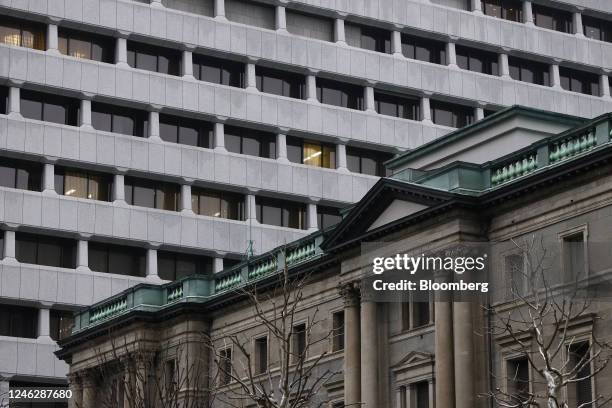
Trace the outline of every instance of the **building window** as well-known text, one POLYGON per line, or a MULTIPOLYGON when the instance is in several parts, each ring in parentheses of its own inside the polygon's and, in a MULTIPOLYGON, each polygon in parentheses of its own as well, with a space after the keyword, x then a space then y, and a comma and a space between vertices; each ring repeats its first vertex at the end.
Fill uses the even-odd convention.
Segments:
POLYGON ((318 224, 319 229, 326 229, 340 222, 342 219, 338 208, 332 207, 321 206, 317 206, 317 210, 318 224))
POLYGON ((276 159, 276 136, 271 133, 255 130, 230 126, 225 126, 225 147, 230 152, 272 159, 276 159))
POLYGON ((37 338, 38 314, 38 309, 28 307, 5 305, 0 305, 0 336, 27 338, 37 338))
POLYGON ((132 136, 143 137, 148 137, 148 113, 144 111, 93 102, 91 107, 92 113, 92 126, 97 130, 123 134, 132 136))
POLYGON ((414 301, 412 300, 401 303, 401 310, 402 330, 406 331, 429 325, 432 321, 433 314, 431 312, 433 302, 414 301))
POLYGON ((75 99, 25 90, 21 90, 20 109, 23 116, 27 118, 37 120, 73 126, 77 126, 78 122, 80 102, 75 99))
POLYGON ((288 9, 286 11, 286 21, 287 31, 292 34, 301 36, 330 42, 334 40, 334 21, 331 19, 319 16, 309 14, 305 14, 288 9))
POLYGON ((166 7, 173 9, 190 13, 198 14, 203 16, 214 17, 214 0, 196 0, 198 1, 190 0, 163 0, 162 4, 166 7))
POLYGON ((344 311, 339 311, 332 314, 332 350, 333 352, 344 350, 345 324, 344 311))
POLYGON ((198 256, 186 254, 163 251, 158 251, 157 256, 158 270, 158 274, 160 278, 173 281, 178 280, 184 277, 197 274, 206 275, 211 274, 213 269, 212 262, 212 258, 204 256, 198 256))
POLYGON ((522 1, 518 0, 481 0, 483 13, 489 16, 495 17, 517 22, 522 21, 522 1))
POLYGON ((514 57, 509 57, 508 59, 510 75, 512 79, 525 82, 546 86, 550 86, 549 66, 546 64, 523 59, 514 57))
POLYGON ((588 408, 593 407, 589 403, 595 400, 593 396, 592 379, 593 376, 591 366, 591 348, 588 342, 581 342, 573 344, 568 347, 569 361, 570 361, 569 368, 576 370, 573 378, 581 380, 568 385, 568 398, 570 406, 578 406, 588 408))
POLYGON ((55 166, 55 190, 57 194, 76 197, 104 201, 111 201, 112 180, 112 176, 96 173, 77 170, 60 168, 55 166))
POLYGON ((492 75, 499 75, 498 66, 498 57, 495 53, 472 48, 461 46, 456 46, 456 51, 457 65, 462 69, 485 74, 492 75))
POLYGON ((596 96, 600 96, 599 81, 599 76, 596 74, 572 69, 564 67, 560 67, 559 69, 561 84, 562 88, 568 91, 576 92, 596 96))
POLYGON ((573 33, 573 18, 572 13, 562 10, 548 7, 537 4, 532 4, 534 22, 537 26, 548 29, 568 33, 573 33))
POLYGON ((317 93, 317 98, 321 103, 352 109, 363 110, 363 88, 359 86, 318 78, 316 79, 317 93))
POLYGON ((291 228, 302 229, 306 229, 306 212, 304 204, 287 201, 261 197, 256 197, 256 216, 259 223, 291 228))
POLYGON ((41 191, 42 167, 40 164, 36 163, 0 157, 0 186, 25 190, 36 191, 41 191))
POLYGON ((244 87, 244 64, 233 61, 206 56, 198 55, 193 54, 193 74, 196 79, 203 81, 240 88, 244 87))
POLYGON ((75 31, 61 28, 58 31, 59 50, 62 54, 77 58, 87 59, 101 62, 110 63, 114 62, 115 41, 110 38, 88 33, 75 31))
POLYGON ((583 16, 583 25, 584 35, 589 38, 602 41, 612 42, 612 22, 584 15, 583 16))
POLYGON ((419 37, 402 34, 401 38, 402 44, 402 52, 405 57, 416 60, 438 64, 446 65, 446 46, 444 42, 426 39, 419 37))
POLYGON ((388 174, 383 163, 390 159, 393 155, 380 152, 376 152, 352 147, 347 147, 346 150, 348 171, 382 177, 388 174))
POLYGON ((303 75, 285 72, 273 69, 256 66, 256 86, 259 91, 276 95, 300 99, 304 99, 305 93, 305 79, 303 75))
POLYGON ((57 237, 42 236, 18 232, 15 235, 15 243, 16 257, 19 262, 24 263, 66 268, 76 268, 76 241, 57 237))
POLYGON ((472 124, 474 121, 474 113, 473 108, 454 104, 436 101, 431 101, 430 105, 431 107, 431 115, 432 121, 436 124, 451 127, 460 128, 472 124))
POLYGON ((302 323, 297 325, 293 326, 292 331, 292 359, 293 363, 297 363, 301 361, 305 361, 306 346, 307 338, 306 324, 302 323))
POLYGON ((518 398, 522 401, 528 400, 530 391, 529 388, 530 377, 529 368, 529 360, 525 357, 521 357, 506 361, 507 394, 518 398))
POLYGON ((56 310, 50 310, 50 336, 54 341, 62 340, 70 336, 74 325, 74 321, 73 312, 56 310))
POLYGON ((332 403, 332 408, 345 408, 345 404, 344 401, 339 401, 332 403))
POLYGON ((94 242, 89 242, 88 247, 88 256, 89 268, 93 271, 132 276, 144 277, 146 273, 145 259, 146 255, 146 249, 134 247, 130 247, 94 242))
POLYGON ((127 177, 125 179, 125 198, 127 203, 131 205, 173 211, 178 211, 178 203, 180 194, 178 185, 170 183, 127 177))
POLYGON ((391 53, 391 34, 389 31, 377 28, 345 23, 345 28, 347 44, 351 46, 382 53, 391 53))
POLYGON ((160 114, 159 118, 160 126, 160 135, 161 139, 168 142, 208 148, 213 148, 213 125, 208 122, 201 121, 179 117, 160 114))
POLYGON ((244 204, 245 200, 244 195, 235 193, 213 190, 192 188, 192 210, 197 214, 207 216, 244 221, 244 204))
POLYGON ((128 41, 127 48, 127 55, 128 65, 134 68, 141 69, 149 71, 178 76, 181 72, 181 65, 182 53, 176 50, 128 41))
POLYGON ((376 111, 380 114, 402 118, 406 119, 417 120, 420 118, 420 102, 418 98, 410 98, 378 92, 375 92, 374 97, 376 111))
POLYGON ((255 365, 255 374, 261 374, 268 372, 268 340, 266 336, 255 339, 254 343, 255 365))
POLYGON ((4 258, 4 231, 0 231, 0 260, 4 258))
POLYGON ((41 50, 46 50, 46 37, 45 39, 46 26, 42 24, 21 20, 15 19, 5 16, 0 16, 0 41, 4 44, 41 50))
POLYGON ((239 0, 225 0, 225 10, 227 19, 234 22, 272 30, 275 28, 275 8, 258 2, 239 0))
POLYGON ((322 143, 317 141, 310 141, 299 138, 291 137, 287 137, 287 156, 289 161, 296 163, 304 164, 312 166, 334 169, 336 168, 336 149, 335 145, 322 143))
POLYGON ((7 114, 8 112, 8 103, 9 105, 8 98, 8 88, 6 87, 0 86, 0 114, 7 114))
POLYGON ((575 280, 585 277, 586 267, 586 258, 585 254, 586 250, 585 233, 580 231, 562 237, 563 255, 564 282, 568 283, 575 282, 575 280))
POLYGON ((232 352, 231 348, 226 348, 219 351, 219 381, 220 385, 226 385, 231 383, 232 379, 232 352))

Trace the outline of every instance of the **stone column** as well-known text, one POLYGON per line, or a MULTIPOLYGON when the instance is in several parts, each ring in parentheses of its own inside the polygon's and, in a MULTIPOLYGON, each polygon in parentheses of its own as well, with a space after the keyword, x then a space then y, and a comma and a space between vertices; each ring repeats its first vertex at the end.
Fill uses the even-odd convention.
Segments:
POLYGON ((38 336, 37 341, 50 342, 54 342, 50 336, 50 308, 42 306, 38 310, 38 336))
POLYGON ((391 47, 393 55, 397 57, 403 57, 402 49, 401 32, 397 31, 394 31, 390 34, 392 34, 391 39, 391 47))
POLYGON ((553 88, 562 89, 561 84, 559 66, 558 62, 556 62, 550 65, 550 71, 551 85, 553 88))
POLYGON ((125 68, 129 67, 127 60, 127 39, 124 35, 119 35, 116 40, 115 55, 115 62, 117 66, 125 68))
POLYGON ((15 244, 16 246, 15 239, 15 231, 11 230, 4 230, 4 246, 3 250, 4 256, 3 263, 17 263, 16 257, 15 244))
POLYGON ((195 79, 193 75, 193 54, 191 50, 184 50, 182 53, 182 72, 183 78, 188 79, 195 79))
POLYGON ((157 250, 153 248, 148 248, 146 256, 146 280, 159 281, 160 279, 158 273, 157 250))
POLYGON ((481 0, 471 0, 471 10, 476 14, 483 14, 481 0))
POLYGON ((378 348, 377 307, 377 303, 369 301, 364 301, 362 296, 361 309, 361 377, 362 408, 379 408, 379 389, 378 382, 379 378, 378 371, 378 348))
POLYGON ((58 25, 54 22, 50 22, 47 26, 47 52, 51 54, 59 54, 58 43, 59 42, 58 35, 58 25))
POLYGON ((125 196, 125 191, 124 174, 115 174, 113 182, 113 201, 117 204, 121 204, 126 205, 125 196))
POLYGON ((162 140, 160 136, 159 112, 157 108, 155 108, 151 108, 149 112, 148 124, 149 128, 148 131, 148 135, 150 140, 156 142, 161 142, 162 140))
POLYGON ((20 88, 16 86, 12 86, 9 88, 8 103, 8 116, 11 118, 21 119, 22 117, 20 110, 20 88))
POLYGON ((344 402, 346 406, 354 407, 359 407, 361 400, 361 342, 360 319, 360 308, 359 289, 357 285, 353 283, 343 285, 340 289, 344 302, 345 337, 343 370, 344 376, 344 402))
POLYGON ((522 6, 523 18, 523 23, 524 23, 528 26, 534 26, 534 22, 532 6, 532 2, 529 0, 523 0, 522 6))
POLYGON ((188 214, 194 214, 192 207, 192 199, 191 184, 181 184, 181 194, 180 198, 181 204, 181 213, 188 214))
POLYGON ((147 379, 149 376, 149 371, 152 369, 153 353, 145 351, 137 352, 135 360, 135 391, 136 395, 143 399, 143 406, 149 406, 149 400, 147 390, 147 379))
POLYGON ((88 263, 88 241, 83 239, 78 241, 77 248, 77 270, 80 271, 89 272, 90 270, 88 263))
POLYGON ((338 18, 337 17, 334 21, 334 40, 336 44, 345 46, 347 45, 346 41, 345 32, 344 19, 338 18))
POLYGON ((307 206, 307 212, 306 216, 307 226, 308 231, 314 232, 318 230, 317 209, 317 205, 313 203, 308 203, 307 206))
POLYGON ((227 152, 224 142, 224 124, 220 122, 216 122, 214 125, 214 134, 213 138, 214 150, 216 151, 227 152))
POLYGON ((43 166, 43 170, 42 179, 43 189, 42 193, 45 195, 56 195, 55 186, 55 168, 53 163, 45 163, 43 166))
POLYGON ((578 37, 584 37, 584 30, 582 17, 582 13, 583 9, 582 8, 578 8, 574 13, 573 11, 573 24, 574 34, 578 37))
POLYGON ((246 197, 246 210, 247 221, 254 223, 258 223, 257 219, 256 208, 256 196, 252 194, 248 194, 246 197))
POLYGON ((454 39, 450 39, 446 44, 446 48, 447 62, 448 67, 451 68, 455 69, 459 68, 457 64, 456 51, 456 44, 454 39))
POLYGON ((79 112, 80 120, 80 125, 81 129, 88 129, 93 130, 92 121, 91 100, 87 97, 83 97, 80 102, 80 108, 79 112))
POLYGON ((72 398, 68 402, 68 408, 83 408, 83 387, 81 378, 78 374, 74 373, 70 373, 68 376, 69 386, 72 393, 72 398))
POLYGON ((474 370, 474 363, 473 328, 472 305, 470 302, 455 302, 453 305, 453 328, 454 350, 455 388, 455 408, 473 408, 475 403, 474 370))
POLYGON ((484 114, 484 108, 481 106, 477 106, 474 108, 474 112, 475 120, 478 121, 484 119, 485 115, 484 114))
POLYGON ((338 142, 336 145, 336 167, 338 171, 343 172, 349 172, 347 165, 346 143, 338 142))
POLYGON ((97 406, 96 401, 96 396, 95 381, 92 373, 85 372, 82 378, 82 408, 89 407, 93 407, 97 406))
POLYGON ((317 94, 316 77, 315 73, 309 73, 306 77, 306 92, 307 100, 311 102, 318 102, 317 94))
POLYGON ((424 94, 421 99, 421 104, 420 108, 421 112, 421 121, 425 124, 433 124, 432 120, 430 102, 430 95, 428 94, 424 94))
POLYGON ((214 0, 214 18, 222 21, 227 21, 225 14, 225 0, 214 0))
POLYGON ((288 157, 287 156, 287 152, 286 135, 282 133, 278 133, 276 136, 276 145, 277 153, 276 151, 277 160, 282 163, 289 163, 288 157))
POLYGON ((219 257, 215 257, 214 259, 213 268, 213 272, 216 273, 223 271, 224 267, 224 265, 223 258, 219 257))
MULTIPOLYGON (((453 408, 455 403, 454 360, 453 335, 453 326, 452 303, 450 299, 440 299, 436 298, 435 310, 435 399, 437 407, 453 408)), ((445 281, 444 277, 436 276, 436 282, 441 282, 445 281)), ((433 296, 440 296, 437 293, 433 296)))
POLYGON ((256 81, 256 66, 254 62, 253 61, 249 61, 245 66, 246 88, 247 91, 252 92, 258 92, 256 81))
POLYGON ((506 53, 500 53, 498 57, 498 61, 500 69, 499 73, 502 78, 507 79, 511 79, 509 65, 508 54, 506 53))
POLYGON ((602 73, 600 76, 600 87, 601 91, 600 93, 602 97, 606 98, 610 98, 610 81, 609 77, 607 73, 602 73))
POLYGON ((364 97, 365 107, 367 112, 375 113, 376 112, 375 107, 374 88, 371 86, 368 86, 364 87, 364 97))
POLYGON ((286 10, 284 6, 276 6, 275 21, 275 27, 277 31, 282 32, 287 32, 286 17, 286 10))

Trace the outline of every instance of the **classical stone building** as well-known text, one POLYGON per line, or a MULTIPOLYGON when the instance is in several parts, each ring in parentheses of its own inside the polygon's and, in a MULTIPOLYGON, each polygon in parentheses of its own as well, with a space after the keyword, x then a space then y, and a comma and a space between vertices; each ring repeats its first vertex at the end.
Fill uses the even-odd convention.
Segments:
MULTIPOLYGON (((149 406, 156 407, 155 386, 162 374, 174 378, 185 372, 197 373, 188 386, 178 386, 181 395, 195 395, 203 405, 212 394, 212 406, 225 407, 222 397, 237 388, 237 381, 216 374, 221 363, 236 363, 244 356, 234 347, 218 343, 224 336, 238 334, 250 339, 245 346, 255 378, 278 375, 278 343, 253 312, 253 304, 243 290, 254 285, 265 291, 278 285, 278 274, 286 267, 290 276, 310 275, 295 315, 296 333, 302 333, 317 313, 324 323, 308 335, 322 339, 307 351, 312 362, 324 354, 317 367, 336 374, 327 379, 315 402, 324 402, 331 407, 465 408, 498 406, 486 395, 494 390, 522 397, 546 394, 538 365, 531 366, 527 358, 539 349, 536 333, 517 324, 517 333, 496 332, 498 317, 509 313, 517 319, 527 306, 523 299, 541 293, 529 284, 538 271, 529 269, 536 254, 517 244, 537 237, 547 264, 542 271, 559 302, 563 297, 562 289, 577 276, 587 291, 573 297, 593 301, 583 312, 568 319, 565 333, 555 330, 547 316, 542 339, 558 341, 560 354, 551 359, 551 364, 577 365, 581 358, 594 359, 580 370, 583 379, 561 387, 558 394, 574 407, 612 393, 612 366, 599 368, 596 342, 612 341, 611 267, 612 209, 612 116, 604 115, 591 120, 514 106, 387 162, 394 176, 380 179, 359 202, 346 211, 340 224, 249 259, 217 274, 192 276, 164 285, 139 284, 76 314, 72 336, 62 341, 58 356, 69 364, 75 406, 98 407, 112 395, 111 406, 124 406, 136 395, 146 396, 149 406), (371 245, 380 245, 392 253, 434 251, 465 242, 489 243, 488 291, 476 299, 431 297, 404 301, 380 301, 367 290, 372 269, 368 252, 371 245), (121 384, 137 384, 128 390, 121 384)), ((247 399, 243 407, 257 406, 247 399)))

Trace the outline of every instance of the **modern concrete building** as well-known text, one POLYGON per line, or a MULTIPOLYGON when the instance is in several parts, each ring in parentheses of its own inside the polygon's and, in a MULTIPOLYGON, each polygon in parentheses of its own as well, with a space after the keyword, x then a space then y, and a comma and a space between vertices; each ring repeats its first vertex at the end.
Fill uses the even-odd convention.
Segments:
POLYGON ((605 0, 544 2, 483 0, 328 1, 154 0, 0 0, 0 219, 3 251, 0 272, 0 298, 5 326, 0 334, 0 391, 13 383, 64 381, 67 367, 53 356, 55 340, 69 330, 71 312, 142 282, 158 283, 196 272, 217 272, 239 260, 247 251, 259 254, 339 221, 338 209, 359 201, 384 173, 382 162, 399 152, 420 146, 514 103, 587 119, 612 110, 608 72, 612 67, 611 5, 605 0))
MULTIPOLYGON (((265 389, 268 372, 275 381, 280 374, 278 350, 283 344, 269 326, 263 326, 245 289, 255 285, 263 292, 275 286, 285 266, 292 276, 309 275, 293 318, 295 339, 302 333, 309 339, 291 343, 296 351, 308 341, 307 361, 315 366, 313 378, 323 372, 336 373, 326 380, 310 406, 385 408, 479 408, 520 405, 499 405, 486 396, 490 392, 506 393, 527 402, 531 397, 543 406, 546 387, 538 354, 551 342, 549 363, 570 380, 555 393, 571 407, 594 406, 612 395, 612 366, 602 362, 612 356, 612 348, 598 346, 612 341, 612 307, 611 200, 612 114, 588 120, 514 106, 389 161, 395 175, 380 179, 337 225, 250 259, 216 275, 191 276, 163 285, 141 284, 77 313, 73 335, 62 341, 58 355, 69 363, 74 407, 125 407, 141 395, 150 407, 163 406, 164 394, 168 380, 194 376, 179 383, 179 396, 196 396, 200 407, 259 406, 251 398, 224 400, 223 396, 241 394, 239 378, 250 378, 265 389), (470 298, 429 293, 429 298, 410 297, 408 301, 380 301, 367 286, 371 285, 372 265, 368 244, 385 250, 377 255, 436 253, 469 242, 488 242, 487 293, 470 298), (558 305, 577 281, 587 293, 570 292, 575 308, 555 324, 551 312, 539 315, 544 296, 552 287, 558 305), (501 315, 511 316, 515 332, 498 331, 501 315), (544 315, 539 334, 530 325, 527 304, 536 318, 544 315), (243 348, 223 340, 233 336, 246 338, 243 348), (531 285, 541 274, 548 280, 547 286, 531 285), (590 302, 582 312, 578 304, 584 295, 590 302), (215 375, 219 372, 237 371, 234 377, 215 375), (504 152, 512 141, 517 151, 504 152), (218 368, 231 361, 230 370, 218 368), (546 265, 541 271, 529 265, 546 265), (210 390, 216 397, 207 402, 210 390), (254 377, 246 372, 251 364, 254 377), (194 371, 193 362, 202 362, 194 371), (535 241, 535 247, 522 246, 535 241)), ((264 310, 271 305, 265 301, 259 306, 264 310)))

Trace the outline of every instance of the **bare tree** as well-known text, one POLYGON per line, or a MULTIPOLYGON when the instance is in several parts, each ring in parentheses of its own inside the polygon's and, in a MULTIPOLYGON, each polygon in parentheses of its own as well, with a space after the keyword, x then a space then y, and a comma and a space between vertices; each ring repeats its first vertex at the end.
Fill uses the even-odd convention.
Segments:
MULTIPOLYGON (((541 238, 533 236, 520 243, 513 241, 519 253, 520 265, 512 265, 515 269, 510 283, 514 306, 502 312, 495 307, 489 307, 488 312, 492 315, 491 334, 494 338, 506 338, 510 345, 508 352, 525 357, 536 378, 528 379, 520 390, 509 390, 498 387, 486 394, 497 406, 509 408, 537 407, 558 408, 602 408, 610 404, 612 396, 595 395, 588 401, 579 401, 568 392, 569 388, 598 377, 607 366, 612 355, 610 344, 598 338, 593 330, 589 333, 587 342, 577 336, 572 326, 579 321, 590 320, 593 327, 601 317, 595 314, 592 302, 588 295, 588 281, 576 274, 572 278, 559 281, 556 277, 563 276, 559 267, 550 265, 560 262, 561 257, 550 257, 547 249, 541 238)), ((497 380, 520 382, 527 380, 516 370, 497 380)))
POLYGON ((275 359, 274 366, 256 360, 260 357, 254 350, 254 339, 242 332, 232 333, 226 327, 220 335, 210 341, 213 348, 214 365, 218 371, 221 382, 217 395, 218 400, 231 407, 241 407, 252 404, 260 408, 291 408, 320 407, 329 402, 320 396, 322 388, 337 372, 324 368, 322 363, 329 350, 328 344, 334 333, 333 330, 325 330, 318 307, 311 311, 308 317, 308 324, 300 327, 300 331, 296 331, 296 324, 300 321, 298 315, 304 303, 304 290, 310 279, 310 275, 306 274, 298 277, 290 276, 286 266, 278 275, 278 281, 273 287, 260 290, 256 287, 239 291, 248 299, 248 305, 252 307, 254 320, 268 331, 267 343, 271 345, 275 359), (227 350, 232 350, 231 356, 227 350))

